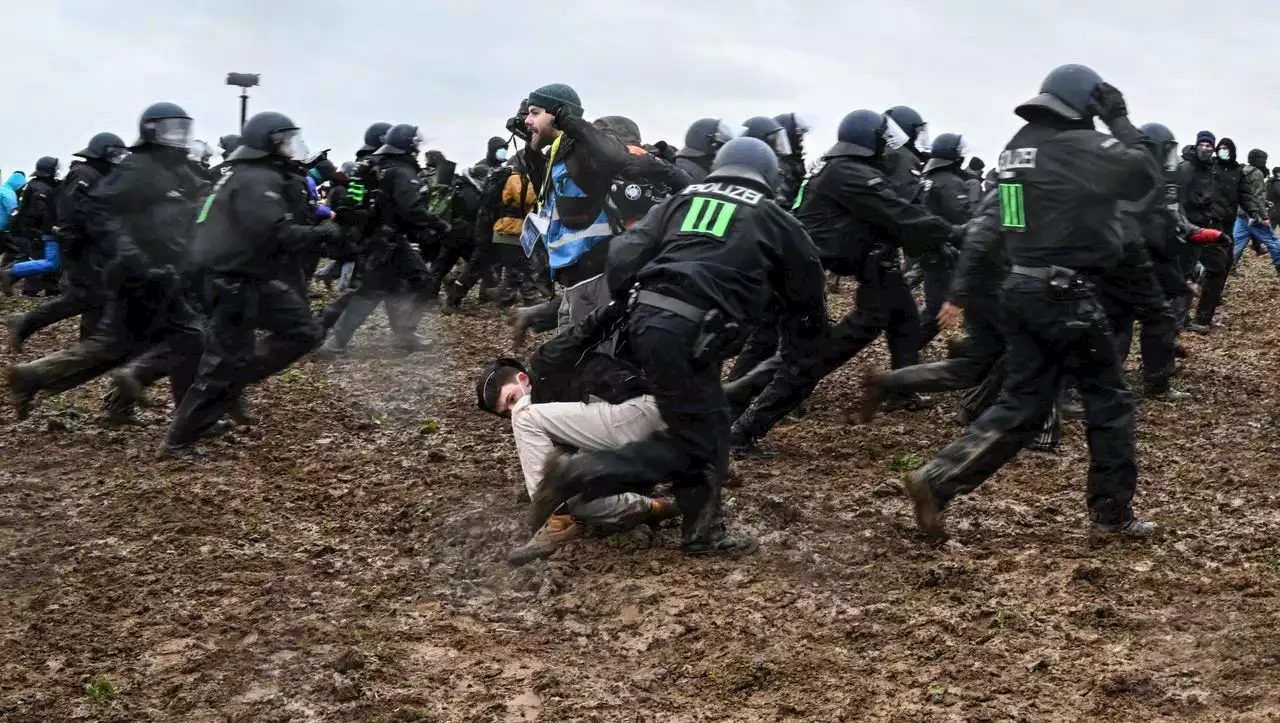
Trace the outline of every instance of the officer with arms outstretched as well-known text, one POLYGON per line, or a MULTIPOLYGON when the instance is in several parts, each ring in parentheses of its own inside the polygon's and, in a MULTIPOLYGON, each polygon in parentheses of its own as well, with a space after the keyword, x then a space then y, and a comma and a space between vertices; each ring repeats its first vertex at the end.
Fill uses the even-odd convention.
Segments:
POLYGON ((1131 506, 1138 476, 1134 447, 1134 397, 1125 382, 1110 329, 1094 290, 1096 282, 1123 259, 1118 201, 1137 202, 1155 189, 1160 173, 1151 155, 1140 147, 1142 136, 1129 121, 1123 96, 1089 67, 1065 64, 1048 74, 1038 95, 1014 109, 1027 123, 1007 145, 999 160, 999 202, 983 208, 987 215, 998 215, 1012 270, 1004 282, 1001 308, 1007 341, 1008 377, 997 402, 933 460, 907 478, 919 527, 935 540, 944 540, 943 512, 953 497, 973 491, 1026 444, 1049 412, 1065 374, 1077 378, 1085 407, 1090 463, 1087 498, 1093 524, 1090 536, 1101 539, 1117 536, 1144 537, 1156 534, 1157 526, 1137 519, 1131 506), (1094 130, 1095 114, 1111 128, 1113 137, 1094 130))
POLYGON ((737 329, 762 312, 761 287, 770 286, 781 299, 788 322, 783 345, 805 343, 826 329, 823 274, 817 251, 800 224, 771 200, 780 176, 775 152, 758 139, 739 138, 723 145, 704 183, 694 184, 655 207, 640 223, 611 242, 606 273, 607 286, 614 299, 627 298, 627 341, 632 355, 648 380, 667 431, 612 450, 584 453, 550 463, 547 478, 534 496, 530 520, 535 529, 568 500, 578 494, 593 498, 671 480, 683 518, 683 552, 692 555, 754 548, 755 540, 725 531, 718 494, 728 466, 729 421, 727 401, 720 385, 721 363, 731 351, 737 329))

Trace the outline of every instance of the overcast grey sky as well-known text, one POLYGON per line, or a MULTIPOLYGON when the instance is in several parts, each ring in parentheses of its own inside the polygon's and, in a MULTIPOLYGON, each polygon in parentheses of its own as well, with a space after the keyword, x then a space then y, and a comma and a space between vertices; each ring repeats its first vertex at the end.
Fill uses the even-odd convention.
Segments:
POLYGON ((1201 127, 1234 138, 1242 150, 1268 146, 1280 163, 1280 76, 1269 40, 1280 34, 1280 0, 983 0, 974 3, 951 0, 789 0, 545 0, 536 3, 483 0, 427 0, 388 4, 343 0, 180 0, 44 0, 12 3, 4 11, 5 104, 0 119, 0 170, 29 169, 41 154, 69 158, 95 131, 110 130, 132 142, 139 112, 152 101, 176 101, 194 117, 197 137, 211 142, 238 127, 237 90, 223 84, 227 71, 262 73, 262 86, 251 91, 250 112, 277 109, 299 122, 312 149, 332 147, 342 159, 353 153, 366 126, 376 120, 419 124, 435 146, 460 163, 475 161, 527 91, 547 82, 566 82, 579 90, 588 117, 619 113, 637 120, 647 141, 665 139, 679 145, 688 123, 701 116, 723 117, 735 126, 750 115, 798 111, 816 126, 806 148, 811 158, 834 142, 835 126, 849 110, 911 104, 930 122, 931 132, 961 132, 990 163, 1019 124, 1011 107, 1035 93, 1044 74, 1064 61, 1088 63, 1126 94, 1134 122, 1163 121, 1186 143, 1201 127))

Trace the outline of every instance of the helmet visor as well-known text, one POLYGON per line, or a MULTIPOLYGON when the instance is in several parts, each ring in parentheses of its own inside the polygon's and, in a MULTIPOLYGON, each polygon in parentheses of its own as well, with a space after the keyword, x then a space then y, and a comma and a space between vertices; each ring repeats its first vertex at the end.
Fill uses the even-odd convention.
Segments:
POLYGON ((768 142, 769 144, 779 156, 787 156, 791 155, 793 151, 787 134, 784 129, 779 129, 770 135, 768 142))
POLYGON ((800 114, 792 113, 792 119, 796 135, 798 136, 802 136, 808 133, 812 130, 812 125, 807 118, 803 118, 800 114))
POLYGON ((159 145, 186 150, 189 148, 192 138, 192 129, 193 121, 188 118, 165 118, 149 122, 154 132, 153 142, 159 145))
POLYGON ((288 129, 271 134, 270 140, 276 154, 300 162, 306 162, 310 156, 310 152, 298 129, 288 129))
POLYGON ((130 153, 130 149, 123 147, 113 146, 105 149, 103 155, 103 159, 109 163, 115 165, 121 163, 130 153))
POLYGON ((1177 169, 1180 161, 1180 157, 1176 143, 1170 143, 1167 154, 1163 162, 1164 169, 1167 171, 1173 171, 1177 169))
POLYGON ((711 139, 711 147, 713 151, 717 149, 737 136, 730 125, 724 121, 720 119, 711 139))
POLYGON ((887 147, 895 150, 904 147, 909 141, 909 137, 891 117, 885 115, 884 118, 885 123, 883 131, 883 136, 887 147))
POLYGON ((194 162, 201 162, 212 155, 210 148, 204 141, 194 140, 188 147, 188 159, 194 162))
POLYGON ((924 150, 929 150, 932 146, 932 138, 927 123, 923 123, 918 126, 917 135, 915 141, 915 147, 924 150))

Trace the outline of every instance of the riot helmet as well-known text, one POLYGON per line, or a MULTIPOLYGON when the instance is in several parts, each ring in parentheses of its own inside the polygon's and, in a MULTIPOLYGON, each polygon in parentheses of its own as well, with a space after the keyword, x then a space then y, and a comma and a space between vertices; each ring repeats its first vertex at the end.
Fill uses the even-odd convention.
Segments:
POLYGON ((708 181, 720 179, 746 181, 762 187, 772 198, 781 180, 776 151, 764 141, 751 137, 739 137, 726 142, 716 154, 707 177, 708 181))
POLYGON ((241 143, 241 136, 238 134, 228 134, 220 137, 219 144, 224 159, 237 149, 241 143))
POLYGON ((786 132, 794 153, 802 153, 803 140, 813 127, 797 113, 784 113, 774 117, 775 121, 782 125, 786 132))
POLYGON ((1089 67, 1078 64, 1067 64, 1054 69, 1045 78, 1040 87, 1040 94, 1021 104, 1015 108, 1015 113, 1026 120, 1033 122, 1047 114, 1071 121, 1082 121, 1091 118, 1096 112, 1094 96, 1099 85, 1103 82, 1101 76, 1089 67))
POLYGON ((923 150, 931 148, 932 143, 927 124, 919 112, 910 107, 902 105, 889 108, 884 114, 896 123, 916 149, 923 150))
POLYGON ((212 155, 212 152, 207 143, 201 140, 193 140, 187 150, 187 158, 194 163, 202 164, 207 166, 208 162, 212 155))
POLYGON ((377 150, 381 147, 388 132, 392 128, 392 124, 387 122, 378 122, 369 126, 364 133, 363 145, 358 151, 358 153, 371 153, 377 150))
POLYGON ((1178 144, 1172 131, 1165 125, 1158 123, 1149 123, 1144 125, 1139 129, 1143 136, 1143 144, 1156 160, 1168 171, 1176 169, 1180 158, 1178 144))
POLYGON ((104 161, 113 164, 118 164, 130 153, 122 138, 115 134, 108 132, 102 132, 92 136, 86 148, 72 155, 87 159, 104 161))
POLYGON ((154 145, 186 151, 191 141, 192 119, 180 106, 166 101, 150 105, 142 114, 139 121, 139 137, 132 147, 136 148, 145 145, 154 145))
POLYGON ((792 147, 784 127, 777 121, 772 118, 761 116, 755 116, 743 122, 741 136, 761 140, 771 147, 780 157, 792 155, 792 147))
POLYGON ((59 161, 56 157, 45 156, 37 160, 34 171, 34 177, 39 178, 54 179, 57 175, 59 165, 59 161))
POLYGON ((892 118, 873 111, 864 109, 851 112, 842 119, 838 131, 838 142, 828 151, 827 156, 848 156, 864 158, 876 158, 882 156, 886 148, 895 149, 900 148, 908 142, 907 135, 892 118))
POLYGON ((960 134, 945 133, 940 135, 933 142, 930 149, 930 159, 924 168, 925 172, 950 165, 954 165, 958 168, 969 154, 969 148, 967 143, 960 134))
POLYGON ((678 154, 686 157, 713 156, 726 143, 735 137, 734 133, 730 126, 720 119, 712 118, 704 118, 696 121, 687 129, 684 146, 678 154))
POLYGON ((246 122, 241 135, 241 144, 227 159, 233 161, 260 159, 270 157, 289 159, 304 163, 308 159, 309 153, 298 127, 291 119, 280 113, 267 111, 255 114, 246 122))
POLYGON ((401 155, 416 156, 419 146, 425 142, 425 137, 417 126, 409 124, 398 124, 388 130, 383 141, 383 145, 374 151, 374 155, 401 155))

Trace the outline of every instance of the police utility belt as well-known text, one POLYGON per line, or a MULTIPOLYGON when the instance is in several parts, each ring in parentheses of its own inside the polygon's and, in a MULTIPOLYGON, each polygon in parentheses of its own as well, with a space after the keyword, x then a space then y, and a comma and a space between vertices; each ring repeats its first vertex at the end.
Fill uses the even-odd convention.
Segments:
POLYGON ((1088 328, 1094 326, 1095 316, 1094 311, 1095 301, 1093 283, 1083 275, 1072 269, 1059 266, 1031 267, 1014 264, 1011 269, 1011 273, 1039 279, 1046 281, 1050 289, 1050 295, 1056 302, 1072 304, 1075 317, 1065 325, 1069 328, 1088 328))
POLYGON ((698 326, 698 332, 691 350, 691 357, 695 362, 707 364, 720 361, 722 354, 732 346, 739 333, 739 325, 726 320, 724 315, 717 309, 705 310, 677 299, 658 293, 641 289, 637 286, 631 292, 627 307, 629 311, 639 305, 643 305, 663 310, 690 321, 698 326))

